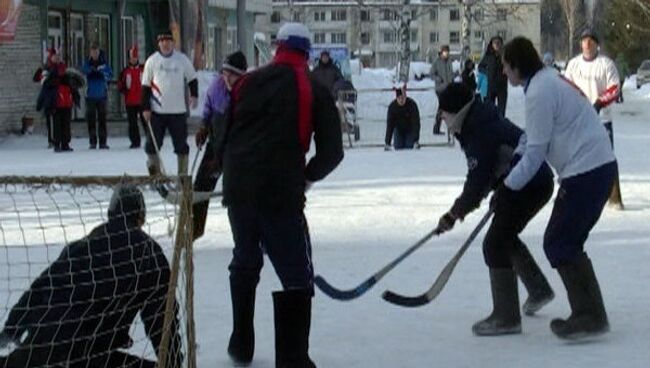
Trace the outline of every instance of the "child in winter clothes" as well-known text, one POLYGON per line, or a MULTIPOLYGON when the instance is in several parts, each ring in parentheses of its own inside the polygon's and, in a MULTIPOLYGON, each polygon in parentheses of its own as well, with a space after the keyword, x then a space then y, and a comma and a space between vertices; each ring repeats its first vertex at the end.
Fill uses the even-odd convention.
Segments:
POLYGON ((138 54, 138 48, 135 46, 129 50, 129 65, 121 71, 118 83, 118 89, 124 96, 125 103, 129 127, 129 138, 131 143, 130 148, 139 148, 141 144, 141 138, 138 126, 138 116, 145 132, 147 132, 146 123, 142 114, 142 88, 141 79, 144 66, 139 63, 138 54))

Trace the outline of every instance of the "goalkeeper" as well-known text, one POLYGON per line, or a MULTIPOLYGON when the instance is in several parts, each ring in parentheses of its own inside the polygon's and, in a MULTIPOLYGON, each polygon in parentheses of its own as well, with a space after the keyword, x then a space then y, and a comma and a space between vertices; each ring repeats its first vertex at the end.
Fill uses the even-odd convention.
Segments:
MULTIPOLYGON (((145 202, 140 190, 132 186, 120 186, 114 190, 108 209, 108 222, 97 227, 87 236, 66 246, 58 257, 33 283, 11 310, 0 334, 0 350, 12 344, 17 346, 7 357, 0 357, 0 368, 48 367, 155 367, 157 363, 125 352, 133 343, 128 333, 136 316, 139 312, 146 334, 158 355, 162 335, 165 305, 170 275, 169 265, 160 246, 141 229, 145 221, 145 202)), ((167 367, 179 367, 182 360, 178 323, 174 317, 171 327, 170 356, 174 358, 168 361, 167 367)))

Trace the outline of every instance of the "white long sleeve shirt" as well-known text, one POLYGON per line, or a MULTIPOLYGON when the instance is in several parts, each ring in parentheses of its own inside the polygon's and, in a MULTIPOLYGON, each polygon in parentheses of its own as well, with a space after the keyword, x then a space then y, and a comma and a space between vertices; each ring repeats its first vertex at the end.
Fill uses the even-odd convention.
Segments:
POLYGON ((608 57, 601 55, 590 61, 585 60, 582 55, 580 55, 570 60, 568 64, 565 73, 566 78, 573 82, 587 97, 592 105, 599 99, 604 107, 601 108, 600 115, 601 122, 612 122, 611 104, 617 99, 620 88, 620 82, 619 75, 614 62, 608 57))
POLYGON ((590 171, 607 163, 615 161, 615 157, 606 131, 591 104, 574 85, 552 70, 546 68, 539 71, 531 78, 525 91, 525 138, 520 139, 520 145, 515 152, 523 154, 522 158, 512 170, 504 182, 507 187, 514 190, 520 190, 531 180, 545 160, 552 166, 561 180, 590 171))
POLYGON ((196 72, 190 60, 183 54, 177 51, 173 51, 172 55, 164 56, 159 52, 155 53, 147 59, 142 76, 142 86, 151 87, 152 92, 151 103, 151 110, 159 114, 182 114, 187 112, 186 95, 186 89, 187 83, 197 78, 196 72))

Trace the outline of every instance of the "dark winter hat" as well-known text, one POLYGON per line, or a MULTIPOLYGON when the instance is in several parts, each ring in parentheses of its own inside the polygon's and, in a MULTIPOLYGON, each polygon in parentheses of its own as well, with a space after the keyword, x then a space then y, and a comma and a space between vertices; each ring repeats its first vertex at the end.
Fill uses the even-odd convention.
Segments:
POLYGON ((453 113, 457 113, 473 99, 473 92, 468 87, 461 83, 454 82, 449 84, 439 95, 439 109, 446 112, 453 113))
POLYGON ((245 74, 248 68, 247 61, 245 55, 241 51, 237 51, 227 56, 222 66, 222 70, 227 70, 236 74, 241 75, 245 74))
POLYGON ((166 40, 173 40, 173 35, 171 31, 169 30, 165 30, 158 34, 157 39, 158 42, 166 40))
POLYGON ((125 218, 127 221, 140 219, 138 218, 144 218, 146 210, 143 194, 136 186, 130 185, 118 185, 114 190, 108 208, 108 218, 113 219, 121 217, 125 218))
POLYGON ((320 53, 320 57, 321 56, 325 55, 330 56, 330 51, 328 50, 324 50, 320 53))
POLYGON ((295 50, 299 50, 309 54, 311 47, 310 33, 306 26, 300 23, 286 23, 280 27, 276 39, 278 44, 288 47, 295 50))
POLYGON ((406 93, 403 92, 405 92, 403 88, 397 88, 395 89, 396 97, 400 97, 406 93))
POLYGON ((440 52, 444 52, 445 51, 449 52, 450 50, 450 49, 449 45, 445 45, 447 44, 440 46, 440 52))
POLYGON ((583 40, 585 38, 590 38, 595 42, 598 44, 599 44, 599 39, 597 33, 591 28, 586 28, 581 34, 581 40, 583 40))

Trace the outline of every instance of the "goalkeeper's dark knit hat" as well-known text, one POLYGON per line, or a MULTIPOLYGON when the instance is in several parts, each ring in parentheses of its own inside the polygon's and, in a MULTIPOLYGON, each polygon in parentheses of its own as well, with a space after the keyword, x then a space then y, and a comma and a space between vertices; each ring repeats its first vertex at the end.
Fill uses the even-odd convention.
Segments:
POLYGON ((141 218, 144 219, 146 208, 144 198, 142 192, 135 185, 121 184, 115 188, 108 207, 108 214, 109 220, 122 217, 128 220, 137 220, 141 218))

